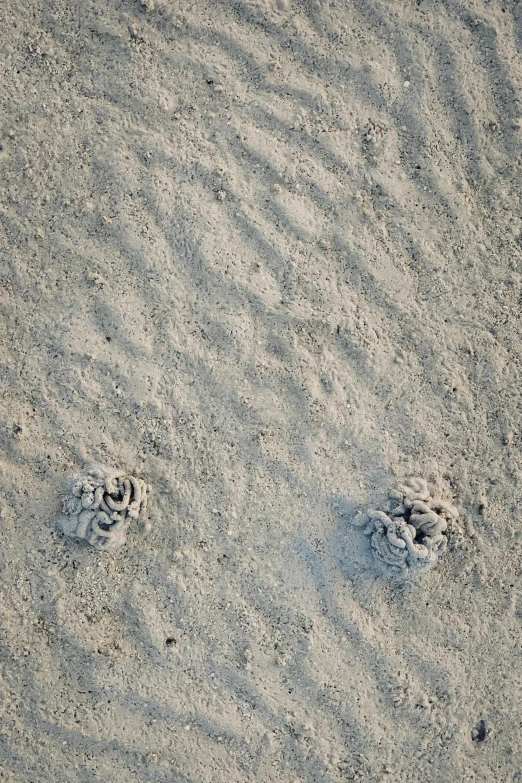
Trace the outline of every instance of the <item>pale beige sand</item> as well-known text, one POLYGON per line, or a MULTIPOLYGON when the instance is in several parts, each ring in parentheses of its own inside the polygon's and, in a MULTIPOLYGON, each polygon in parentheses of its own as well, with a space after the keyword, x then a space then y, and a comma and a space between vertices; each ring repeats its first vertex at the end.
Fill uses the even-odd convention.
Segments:
POLYGON ((4 0, 0 5, 0 308, 1 314, 0 781, 100 783, 286 783, 522 780, 521 391, 522 4, 512 0, 348 0, 344 2, 272 0, 157 0, 144 6, 137 0, 4 0), (374 577, 364 536, 348 524, 354 508, 378 502, 388 487, 410 474, 424 476, 452 498, 461 510, 465 540, 415 585, 401 588, 374 577), (55 526, 66 476, 79 470, 90 459, 141 475, 153 485, 151 534, 132 531, 121 551, 104 555, 60 535, 55 526))

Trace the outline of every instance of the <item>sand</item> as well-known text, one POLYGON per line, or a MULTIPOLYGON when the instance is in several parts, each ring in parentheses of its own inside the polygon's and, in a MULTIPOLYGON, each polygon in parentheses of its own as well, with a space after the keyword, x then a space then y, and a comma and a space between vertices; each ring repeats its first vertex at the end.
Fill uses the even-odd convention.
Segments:
POLYGON ((514 0, 324 0, 104 0, 4 0, 0 6, 0 515, 0 780, 10 783, 281 783, 522 781, 521 381, 522 217, 520 204, 522 148, 522 5, 514 0), (381 504, 388 490, 410 476, 420 476, 459 508, 462 533, 428 572, 402 583, 377 574, 366 537, 350 523, 357 511, 381 504), (131 527, 124 547, 104 554, 57 531, 66 480, 91 460, 150 482, 150 533, 131 527))

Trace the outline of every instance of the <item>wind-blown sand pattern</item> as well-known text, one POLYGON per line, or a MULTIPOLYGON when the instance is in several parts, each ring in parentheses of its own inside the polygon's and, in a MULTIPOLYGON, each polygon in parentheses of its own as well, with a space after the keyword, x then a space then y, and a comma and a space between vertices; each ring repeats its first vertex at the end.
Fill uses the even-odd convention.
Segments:
POLYGON ((520 430, 522 253, 521 166, 522 5, 511 0, 349 0, 326 2, 277 0, 21 2, 0 2, 0 311, 1 315, 0 596, 0 769, 4 780, 97 783, 287 783, 514 781, 522 768, 520 635, 522 618, 520 430), (368 538, 349 521, 407 476, 421 476, 459 509, 463 540, 410 585, 396 586, 369 569, 368 538), (152 483, 152 531, 145 537, 130 527, 125 548, 103 554, 63 537, 55 527, 65 480, 89 460, 122 467, 152 483))

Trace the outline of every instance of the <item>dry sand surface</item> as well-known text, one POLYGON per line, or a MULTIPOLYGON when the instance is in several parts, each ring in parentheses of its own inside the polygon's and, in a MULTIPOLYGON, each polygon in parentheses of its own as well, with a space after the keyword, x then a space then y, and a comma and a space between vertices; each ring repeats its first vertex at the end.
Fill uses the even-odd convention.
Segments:
POLYGON ((521 454, 522 146, 522 4, 516 0, 73 0, 4 0, 0 5, 0 422, 0 780, 9 783, 382 783, 522 780, 522 458, 521 454), (459 508, 461 529, 435 567, 413 580, 385 579, 375 571, 367 537, 350 523, 357 510, 380 505, 388 490, 410 476, 421 476, 459 508), (149 534, 132 525, 123 548, 105 553, 61 534, 56 527, 66 480, 90 460, 124 470, 151 483, 149 534))

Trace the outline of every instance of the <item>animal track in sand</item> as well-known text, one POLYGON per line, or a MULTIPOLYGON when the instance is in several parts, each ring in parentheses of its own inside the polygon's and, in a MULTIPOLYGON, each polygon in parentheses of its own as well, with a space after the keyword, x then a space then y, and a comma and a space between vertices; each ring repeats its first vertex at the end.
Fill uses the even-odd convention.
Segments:
POLYGON ((386 573, 403 575, 424 570, 432 566, 446 549, 448 542, 447 534, 460 532, 457 520, 459 513, 457 508, 443 500, 432 498, 425 479, 419 478, 411 478, 397 490, 391 490, 386 510, 369 509, 356 515, 352 523, 357 527, 364 527, 364 533, 370 537, 370 546, 374 559, 384 568, 386 573))
POLYGON ((114 471, 102 465, 87 465, 83 474, 74 475, 67 480, 66 494, 63 501, 63 513, 58 520, 58 528, 64 535, 85 540, 97 549, 104 551, 117 549, 125 543, 128 529, 133 520, 143 519, 143 529, 147 532, 151 525, 145 518, 148 497, 151 488, 141 479, 128 475, 121 471, 114 471))

